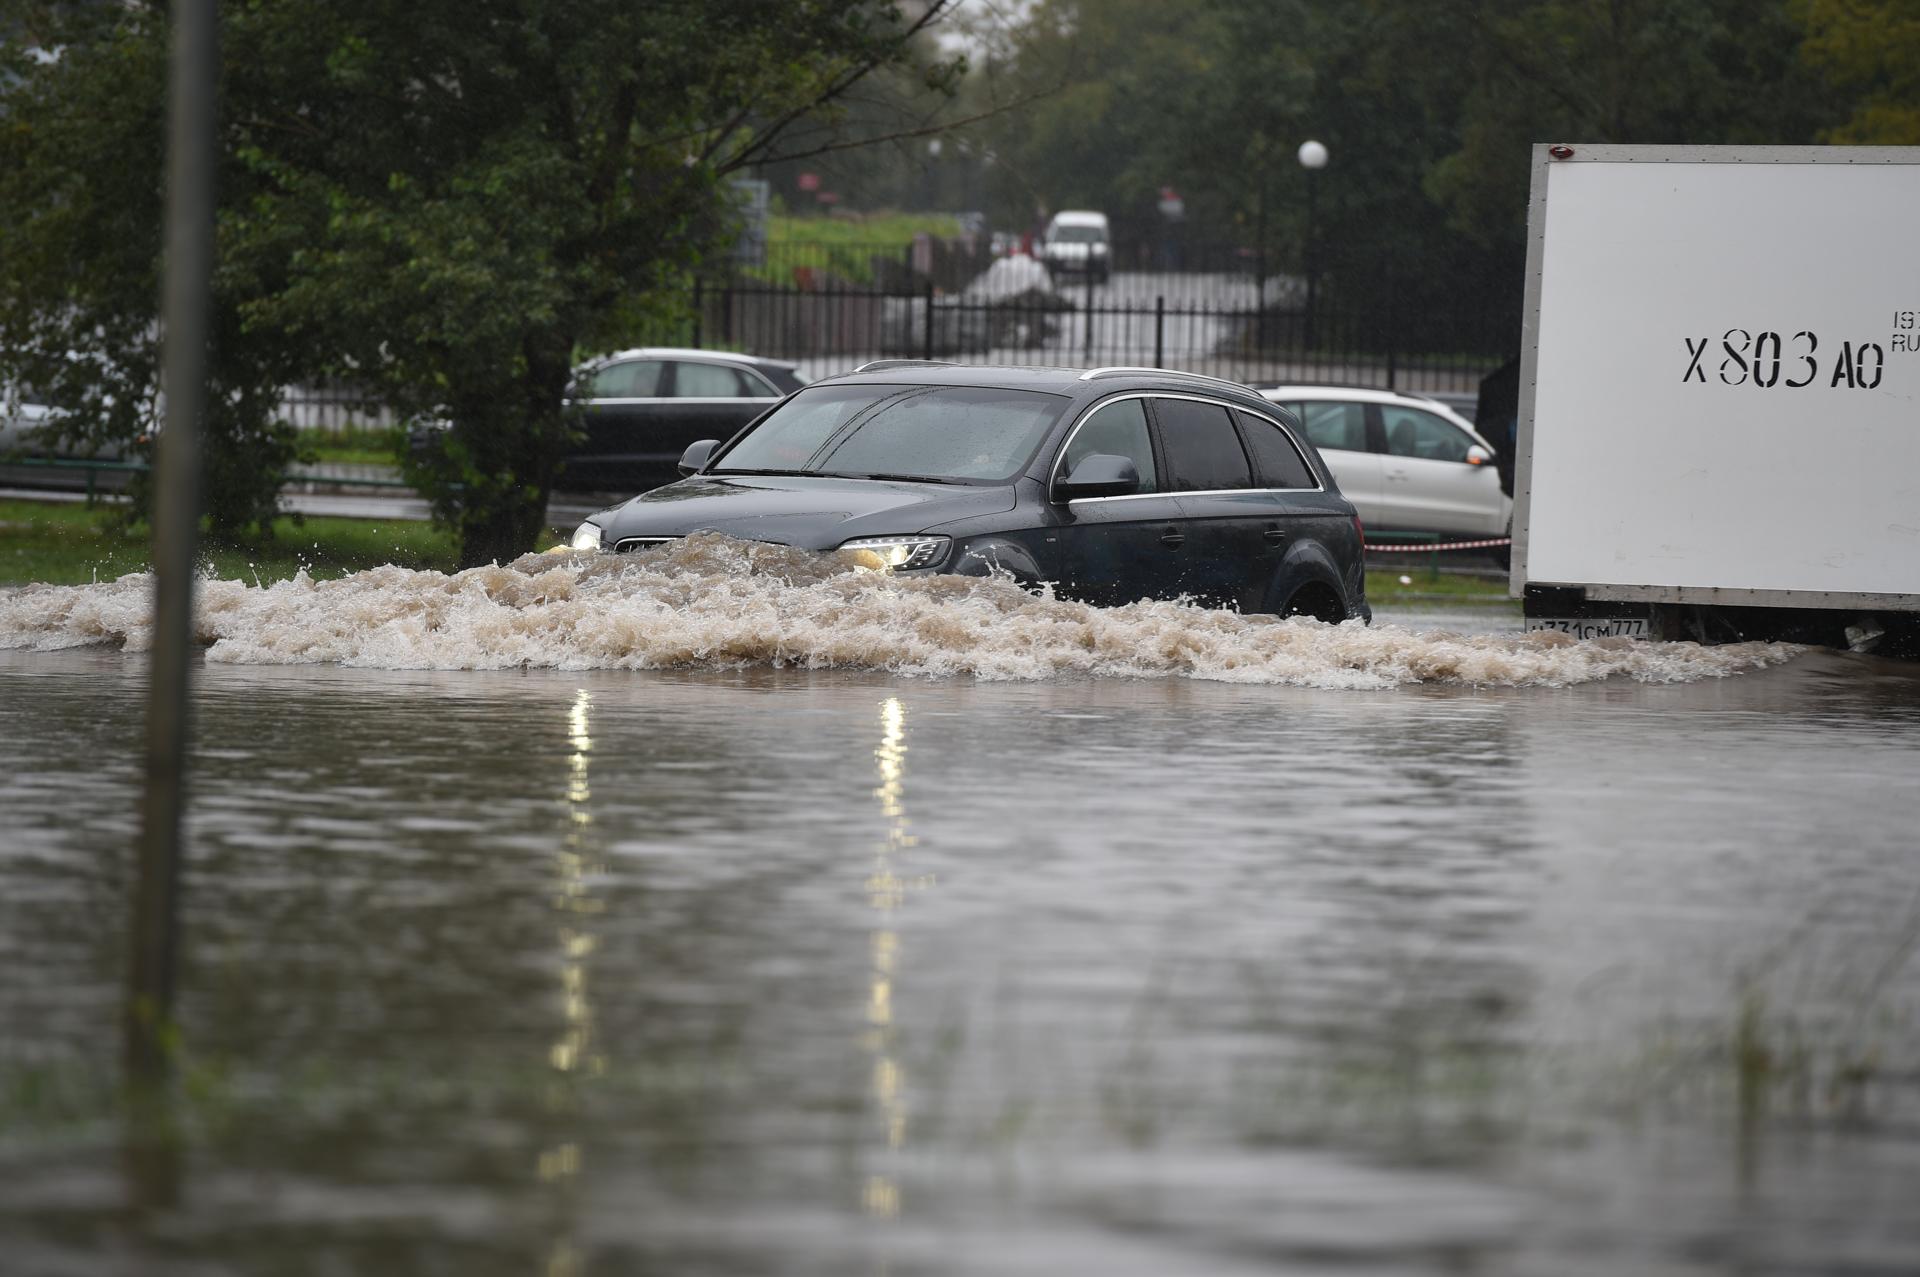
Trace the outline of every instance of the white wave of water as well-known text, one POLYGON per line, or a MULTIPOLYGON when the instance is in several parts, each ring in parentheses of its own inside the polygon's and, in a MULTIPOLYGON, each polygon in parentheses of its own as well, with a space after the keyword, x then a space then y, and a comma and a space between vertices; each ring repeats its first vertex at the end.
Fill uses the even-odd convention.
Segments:
MULTIPOLYGON (((324 582, 304 575, 266 587, 230 580, 202 580, 197 627, 211 662, 445 669, 548 668, 566 670, 748 666, 886 670, 905 674, 1027 680, 1067 676, 1167 677, 1335 688, 1384 688, 1420 681, 1497 686, 1563 686, 1619 676, 1658 683, 1729 675, 1783 662, 1799 649, 1779 644, 1702 645, 1615 640, 1577 641, 1553 632, 1490 636, 1249 616, 1164 601, 1103 608, 1027 593, 1006 580, 950 577, 902 578, 861 571, 851 558, 705 535, 635 554, 552 553, 450 575, 387 566, 324 582)), ((95 643, 142 651, 149 646, 151 577, 141 574, 88 586, 31 586, 0 596, 0 647, 51 650, 95 643)))

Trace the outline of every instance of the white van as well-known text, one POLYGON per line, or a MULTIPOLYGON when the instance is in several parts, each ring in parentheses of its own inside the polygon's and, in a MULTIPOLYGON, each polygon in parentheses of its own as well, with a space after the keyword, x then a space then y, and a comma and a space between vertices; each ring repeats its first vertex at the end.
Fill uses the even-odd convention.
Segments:
POLYGON ((1050 274, 1057 276, 1064 273, 1083 274, 1096 283, 1105 283, 1109 276, 1111 251, 1108 219, 1102 212, 1065 210, 1054 215, 1047 226, 1040 247, 1040 257, 1050 274))

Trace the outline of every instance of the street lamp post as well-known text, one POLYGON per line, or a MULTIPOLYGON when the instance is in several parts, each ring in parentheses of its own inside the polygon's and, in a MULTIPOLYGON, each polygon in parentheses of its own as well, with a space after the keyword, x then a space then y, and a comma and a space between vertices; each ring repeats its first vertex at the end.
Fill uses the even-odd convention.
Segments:
POLYGON ((1316 224, 1317 173, 1328 164, 1329 152, 1325 145, 1316 140, 1307 140, 1298 148, 1297 159, 1307 173, 1307 223, 1305 253, 1307 276, 1307 295, 1304 338, 1304 347, 1313 349, 1317 301, 1318 256, 1316 224))

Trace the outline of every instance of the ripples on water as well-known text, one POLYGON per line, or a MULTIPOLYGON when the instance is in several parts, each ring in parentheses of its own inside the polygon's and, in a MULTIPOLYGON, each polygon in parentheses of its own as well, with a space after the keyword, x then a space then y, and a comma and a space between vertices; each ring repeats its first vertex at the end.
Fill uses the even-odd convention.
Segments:
MULTIPOLYGON (((1612 640, 1577 642, 1557 633, 1479 636, 1256 617, 1159 601, 1105 609, 1024 592, 1005 579, 895 578, 860 570, 851 555, 824 555, 709 535, 630 555, 567 552, 449 575, 385 567, 326 582, 302 576, 267 587, 217 580, 202 582, 199 636, 213 662, 252 664, 336 663, 369 668, 593 670, 761 665, 1028 680, 1071 674, 1132 677, 1178 676, 1228 682, 1364 689, 1422 682, 1559 687, 1617 676, 1662 683, 1726 675, 1780 663, 1794 650, 1781 645, 1742 644, 1719 647, 1612 640)), ((136 574, 106 585, 31 588, 0 599, 0 645, 44 650, 93 643, 147 646, 151 580, 136 574)))
POLYGON ((0 1274, 314 1274, 1099 1274, 1905 1274, 1920 1268, 1919 678, 1909 669, 1844 654, 1612 644, 1273 622, 1156 604, 1102 613, 984 582, 888 580, 822 557, 708 541, 631 559, 547 557, 451 577, 386 569, 333 583, 205 584, 207 665, 197 671, 178 1136, 150 1160, 126 1156, 113 1102, 129 846, 136 822, 144 667, 145 579, 0 597, 0 992, 0 1274))

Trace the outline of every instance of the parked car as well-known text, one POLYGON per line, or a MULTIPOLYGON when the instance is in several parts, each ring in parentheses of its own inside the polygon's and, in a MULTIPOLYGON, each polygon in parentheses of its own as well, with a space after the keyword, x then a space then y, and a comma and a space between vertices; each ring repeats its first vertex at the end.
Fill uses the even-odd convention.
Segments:
POLYGON ((54 404, 54 397, 24 385, 0 386, 0 485, 40 488, 119 491, 127 487, 133 468, 145 464, 152 436, 152 425, 131 444, 87 442, 61 438, 54 429, 73 406, 54 404))
POLYGON ((0 457, 26 456, 44 452, 49 447, 44 433, 58 415, 58 410, 48 402, 49 397, 29 387, 0 385, 0 457))
POLYGON ((1052 217, 1044 233, 1040 247, 1040 259, 1051 274, 1078 274, 1087 276, 1097 283, 1105 283, 1110 274, 1111 240, 1108 219, 1103 213, 1080 210, 1063 210, 1052 217))
POLYGON ((1495 449, 1459 414, 1435 399, 1385 390, 1329 386, 1261 384, 1258 389, 1263 398, 1286 407, 1299 420, 1371 532, 1433 534, 1459 539, 1504 537, 1511 525, 1512 500, 1502 491, 1495 449))
MULTIPOLYGON (((674 348, 636 348, 605 356, 579 367, 567 392, 567 403, 582 407, 584 436, 570 448, 555 486, 562 490, 596 492, 639 491, 677 480, 676 462, 693 440, 732 433, 805 383, 791 363, 729 352, 674 348)), ((411 443, 416 450, 432 446, 448 423, 439 420, 414 430, 411 443)))
POLYGON ((1065 595, 1104 605, 1180 596, 1251 612, 1309 615, 1327 621, 1369 619, 1356 514, 1292 420, 1243 386, 1207 377, 1137 368, 1057 369, 963 366, 889 359, 805 387, 729 442, 695 442, 680 463, 688 478, 593 515, 575 533, 573 547, 632 551, 705 530, 811 549, 864 551, 870 567, 892 571, 984 575, 999 567, 1023 583, 1051 582, 1065 595))

